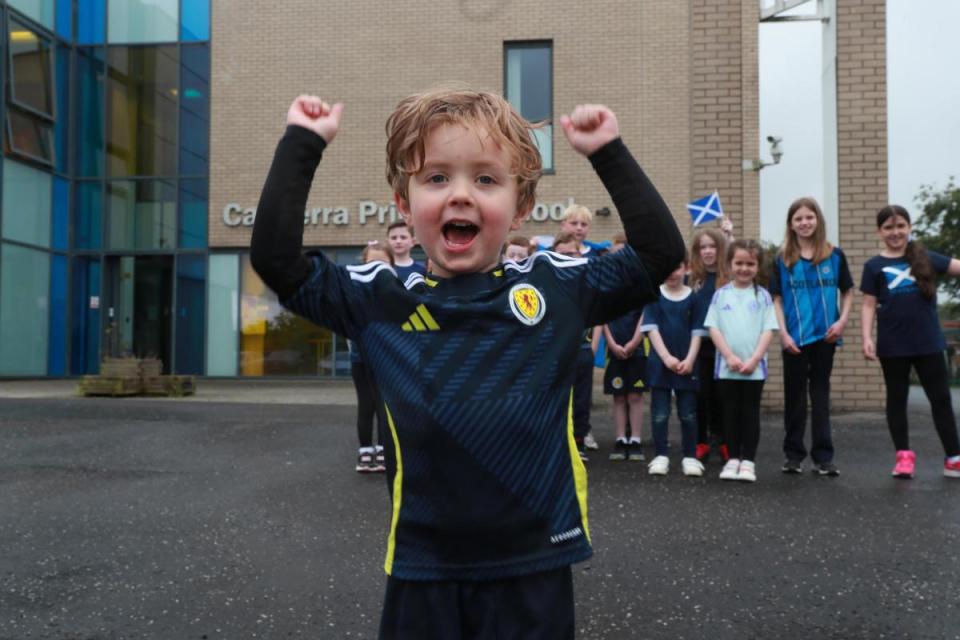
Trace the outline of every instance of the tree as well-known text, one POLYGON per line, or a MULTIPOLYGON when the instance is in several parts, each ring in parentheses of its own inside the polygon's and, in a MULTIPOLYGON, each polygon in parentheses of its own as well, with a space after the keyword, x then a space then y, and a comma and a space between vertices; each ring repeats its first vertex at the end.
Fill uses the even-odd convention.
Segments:
MULTIPOLYGON (((914 227, 915 232, 927 248, 932 251, 952 257, 960 256, 960 187, 955 182, 955 178, 951 176, 942 190, 936 189, 934 185, 922 185, 915 201, 922 211, 914 227)), ((960 280, 953 278, 939 280, 939 288, 955 305, 960 299, 960 280)))

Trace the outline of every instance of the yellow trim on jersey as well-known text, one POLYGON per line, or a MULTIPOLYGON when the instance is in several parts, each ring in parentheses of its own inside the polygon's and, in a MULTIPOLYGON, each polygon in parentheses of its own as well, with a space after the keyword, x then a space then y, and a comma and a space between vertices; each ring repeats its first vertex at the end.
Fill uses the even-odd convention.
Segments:
POLYGON ((414 312, 409 316, 409 321, 417 331, 426 331, 426 326, 421 320, 419 316, 414 312))
MULTIPOLYGON (((416 309, 427 328, 435 331, 441 329, 424 304, 421 303, 416 309)), ((414 318, 411 315, 411 320, 414 318)))
POLYGON ((587 475, 585 466, 579 454, 574 436, 573 409, 573 388, 571 388, 570 399, 568 409, 568 424, 567 429, 570 454, 578 501, 581 513, 582 524, 588 543, 590 542, 590 535, 587 514, 587 475))
POLYGON ((430 279, 428 276, 426 279, 425 277, 425 282, 428 286, 432 287, 436 287, 439 284, 438 281, 430 279))
POLYGON ((396 531, 400 513, 402 492, 403 471, 401 451, 395 425, 389 408, 384 404, 385 411, 389 428, 393 442, 396 467, 396 472, 393 483, 392 492, 393 497, 392 502, 393 509, 385 563, 384 567, 387 575, 391 575, 395 551, 396 531))
POLYGON ((496 277, 501 277, 504 275, 504 271, 502 269, 498 269, 494 271, 493 274, 496 277))

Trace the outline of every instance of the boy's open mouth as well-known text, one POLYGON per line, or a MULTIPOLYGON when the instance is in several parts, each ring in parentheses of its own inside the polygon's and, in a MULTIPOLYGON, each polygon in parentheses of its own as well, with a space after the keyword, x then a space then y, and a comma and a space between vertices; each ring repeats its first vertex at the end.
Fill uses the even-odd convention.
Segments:
POLYGON ((460 246, 469 245, 478 233, 479 229, 476 225, 468 222, 456 221, 443 224, 442 231, 443 235, 448 244, 455 246, 460 246))

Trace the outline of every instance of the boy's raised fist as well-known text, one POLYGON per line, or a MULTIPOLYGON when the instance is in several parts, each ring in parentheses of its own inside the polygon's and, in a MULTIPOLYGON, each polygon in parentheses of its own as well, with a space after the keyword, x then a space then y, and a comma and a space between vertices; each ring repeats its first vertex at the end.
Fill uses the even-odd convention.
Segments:
POLYGON ((560 122, 564 132, 572 147, 583 155, 588 156, 601 147, 619 136, 619 128, 615 114, 608 108, 602 105, 577 105, 569 115, 562 116, 560 122))
POLYGON ((322 137, 327 144, 331 144, 339 129, 341 116, 343 111, 343 104, 337 103, 330 105, 318 96, 308 95, 300 95, 292 102, 287 115, 287 124, 299 126, 307 129, 322 137))

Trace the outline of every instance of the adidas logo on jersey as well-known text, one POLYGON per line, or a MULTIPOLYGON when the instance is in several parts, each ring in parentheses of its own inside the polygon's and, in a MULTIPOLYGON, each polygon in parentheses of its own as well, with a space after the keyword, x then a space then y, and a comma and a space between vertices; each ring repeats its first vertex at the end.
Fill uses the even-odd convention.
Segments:
POLYGON ((420 304, 410 316, 407 322, 401 325, 402 330, 407 332, 416 331, 437 331, 441 329, 424 304, 420 304))

